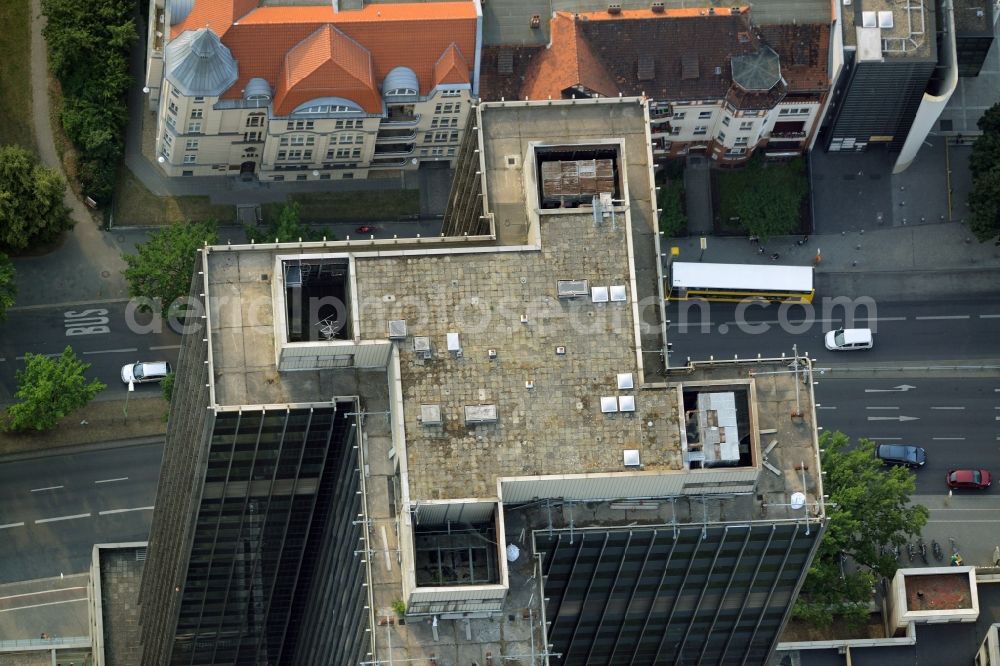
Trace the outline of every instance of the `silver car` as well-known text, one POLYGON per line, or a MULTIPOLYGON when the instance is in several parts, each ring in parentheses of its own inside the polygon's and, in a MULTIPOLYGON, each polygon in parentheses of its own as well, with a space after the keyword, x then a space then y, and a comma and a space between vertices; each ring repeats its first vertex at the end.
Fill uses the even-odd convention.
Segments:
POLYGON ((135 383, 158 382, 164 379, 173 370, 168 362, 157 361, 155 362, 138 362, 128 364, 122 367, 121 372, 122 381, 126 384, 135 383))

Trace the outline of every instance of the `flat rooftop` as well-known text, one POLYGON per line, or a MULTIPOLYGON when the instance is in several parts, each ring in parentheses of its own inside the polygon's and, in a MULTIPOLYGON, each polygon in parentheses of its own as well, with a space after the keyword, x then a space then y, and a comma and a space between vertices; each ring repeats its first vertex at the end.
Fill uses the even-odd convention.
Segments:
POLYGON ((935 5, 929 0, 915 0, 905 3, 899 3, 892 0, 857 0, 850 5, 841 7, 843 20, 843 37, 845 46, 858 48, 858 60, 876 60, 883 58, 889 61, 901 59, 936 60, 935 5))
MULTIPOLYGON (((545 0, 538 2, 527 0, 490 0, 482 3, 484 43, 490 45, 547 45, 550 39, 549 20, 554 11, 583 12, 607 10, 609 3, 605 0, 545 0), (541 19, 537 28, 532 27, 532 17, 537 16, 541 19)), ((758 25, 829 23, 833 17, 831 3, 827 0, 760 0, 753 4, 752 14, 753 22, 758 25)), ((664 0, 664 8, 670 9, 708 8, 711 4, 702 0, 664 0)), ((625 10, 649 9, 651 3, 647 0, 623 0, 617 3, 625 10)))

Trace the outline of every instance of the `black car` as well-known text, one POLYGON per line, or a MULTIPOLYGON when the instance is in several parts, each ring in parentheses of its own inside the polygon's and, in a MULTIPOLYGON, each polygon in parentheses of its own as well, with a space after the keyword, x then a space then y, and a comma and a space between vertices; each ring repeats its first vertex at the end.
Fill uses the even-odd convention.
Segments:
POLYGON ((923 466, 926 462, 926 452, 924 448, 915 446, 907 445, 880 444, 876 446, 875 455, 883 462, 888 464, 903 465, 913 468, 923 466))

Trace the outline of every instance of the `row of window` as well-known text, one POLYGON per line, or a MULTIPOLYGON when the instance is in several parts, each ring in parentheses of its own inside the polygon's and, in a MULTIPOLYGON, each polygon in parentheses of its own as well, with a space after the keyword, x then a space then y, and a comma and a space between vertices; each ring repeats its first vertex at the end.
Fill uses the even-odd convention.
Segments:
MULTIPOLYGON (((278 150, 276 157, 276 161, 309 161, 313 159, 313 149, 290 149, 288 150, 278 150)), ((362 148, 329 148, 326 153, 325 160, 342 159, 361 159, 362 148)))
POLYGON ((459 113, 461 110, 461 103, 455 102, 457 103, 440 103, 436 104, 434 112, 436 114, 442 114, 459 113))
POLYGON ((806 115, 810 113, 810 108, 806 107, 801 107, 797 108, 781 108, 778 115, 806 115))
POLYGON ((424 135, 424 142, 446 143, 449 142, 458 142, 459 132, 457 131, 446 131, 426 132, 424 135))
POLYGON ((444 117, 442 118, 432 118, 431 129, 442 128, 457 127, 458 117, 444 117))

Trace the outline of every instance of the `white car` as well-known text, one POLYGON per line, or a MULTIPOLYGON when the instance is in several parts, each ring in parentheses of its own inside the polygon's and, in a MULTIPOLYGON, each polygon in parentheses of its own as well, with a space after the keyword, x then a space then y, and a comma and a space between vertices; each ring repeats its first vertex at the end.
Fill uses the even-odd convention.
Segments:
POLYGON ((870 328, 857 328, 849 329, 841 328, 826 333, 824 341, 826 349, 833 351, 865 350, 873 348, 873 334, 870 328))
POLYGON ((128 364, 122 367, 121 372, 121 378, 124 384, 135 383, 158 382, 163 380, 173 370, 168 362, 137 362, 128 364))

